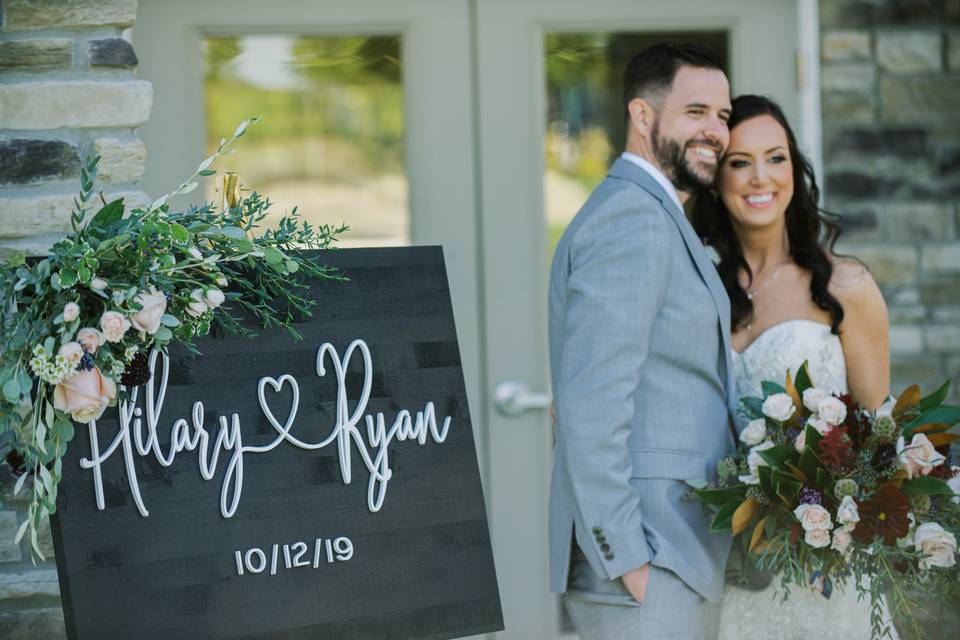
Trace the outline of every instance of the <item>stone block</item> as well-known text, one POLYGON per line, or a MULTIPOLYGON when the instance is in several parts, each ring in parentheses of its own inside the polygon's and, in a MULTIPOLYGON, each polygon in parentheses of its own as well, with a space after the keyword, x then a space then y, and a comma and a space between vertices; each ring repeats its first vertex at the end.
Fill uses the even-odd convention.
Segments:
POLYGON ((20 522, 15 511, 0 511, 0 562, 16 562, 22 559, 20 544, 14 544, 14 539, 20 524, 20 522))
POLYGON ((926 275, 919 284, 921 300, 924 304, 932 306, 947 305, 955 305, 960 298, 960 273, 933 276, 926 275))
POLYGON ((142 142, 136 138, 101 137, 94 141, 95 154, 101 157, 98 167, 98 177, 106 183, 122 183, 135 182, 141 179, 144 175, 147 152, 142 142))
POLYGON ((924 393, 931 393, 943 383, 945 377, 941 367, 940 358, 923 355, 891 355, 891 393, 898 397, 909 385, 918 384, 924 393))
POLYGON ((871 209, 845 209, 840 216, 840 225, 842 232, 842 236, 845 241, 868 242, 882 240, 882 230, 875 211, 871 209))
POLYGON ((862 161, 864 157, 891 156, 899 160, 910 158, 926 158, 929 152, 928 145, 928 133, 925 129, 918 127, 890 126, 877 126, 869 128, 861 127, 843 128, 830 137, 825 156, 831 160, 849 157, 862 161))
POLYGON ((74 145, 58 140, 23 139, 0 140, 0 158, 4 158, 0 165, 0 184, 15 184, 19 185, 32 184, 51 180, 72 178, 79 175, 80 161, 78 150, 74 145))
POLYGON ((877 43, 877 62, 881 69, 888 72, 898 74, 938 71, 943 69, 942 60, 943 37, 939 30, 911 30, 913 31, 879 32, 877 43))
POLYGON ((926 309, 921 306, 891 306, 888 307, 889 318, 891 324, 911 324, 924 322, 926 318, 926 309))
POLYGON ((870 33, 866 31, 848 30, 840 30, 838 31, 828 31, 822 34, 821 47, 821 55, 824 62, 853 61, 871 59, 871 40, 870 33))
POLYGON ((925 329, 926 335, 926 343, 929 351, 940 353, 960 353, 960 326, 954 324, 952 325, 929 326, 925 329))
POLYGON ((828 170, 825 183, 825 192, 830 199, 875 200, 886 198, 896 194, 904 184, 904 176, 880 176, 873 172, 868 173, 850 170, 828 170))
POLYGON ((136 18, 137 0, 3 0, 3 30, 10 31, 64 27, 97 26, 115 25, 122 26, 131 25, 136 18))
POLYGON ((918 354, 924 352, 924 333, 922 328, 914 326, 899 325, 892 325, 889 330, 890 350, 891 354, 918 354))
POLYGON ((955 324, 956 326, 960 326, 960 301, 957 301, 958 304, 954 306, 941 306, 933 310, 933 321, 938 323, 955 324))
POLYGON ((833 91, 868 92, 872 91, 876 81, 876 66, 871 63, 844 63, 840 64, 831 64, 823 65, 821 72, 821 87, 823 91, 833 91))
POLYGON ((939 241, 949 237, 953 230, 953 214, 952 207, 946 204, 918 203, 901 203, 888 205, 886 215, 890 240, 895 242, 908 241, 939 241))
POLYGON ((960 102, 960 83, 948 76, 932 77, 886 78, 881 79, 881 111, 883 120, 891 122, 926 124, 933 120, 955 120, 957 106, 960 102))
POLYGON ((947 63, 950 70, 955 71, 960 70, 960 30, 952 30, 948 33, 947 40, 947 63))
POLYGON ((5 128, 25 130, 67 127, 87 128, 94 127, 137 127, 148 119, 152 104, 153 93, 151 83, 141 80, 103 81, 51 80, 16 83, 0 84, 0 120, 5 128))
POLYGON ((73 64, 74 45, 72 40, 64 38, 49 38, 45 39, 0 42, 0 71, 16 70, 21 71, 40 71, 52 69, 67 68, 73 64))
POLYGON ((821 108, 822 118, 825 123, 838 123, 869 124, 875 122, 875 102, 872 94, 862 93, 851 93, 823 92, 821 96, 821 108))
POLYGON ((922 265, 924 273, 955 273, 960 274, 960 243, 954 243, 943 245, 930 245, 923 247, 922 265))
POLYGON ((138 59, 132 46, 128 41, 122 38, 92 40, 89 44, 90 65, 96 67, 100 66, 129 68, 137 66, 138 59))
POLYGON ((21 571, 7 573, 7 572, 0 573, 0 601, 11 599, 27 598, 39 596, 59 596, 59 588, 56 567, 41 567, 28 569, 21 571))
POLYGON ((66 638, 66 633, 62 610, 58 608, 46 608, 44 609, 29 609, 8 612, 0 614, 0 636, 6 640, 60 640, 66 638))
MULTIPOLYGON (((73 206, 73 193, 68 194, 35 196, 31 197, 0 197, 0 237, 9 238, 28 238, 39 235, 67 231, 70 227, 70 217, 73 206)), ((127 206, 145 206, 152 201, 143 191, 130 191, 104 195, 109 200, 124 196, 127 206)))
POLYGON ((863 261, 869 268, 874 278, 881 287, 890 285, 899 286, 912 284, 916 281, 918 262, 918 253, 914 248, 901 246, 892 246, 875 244, 869 245, 850 245, 845 243, 837 248, 837 253, 853 255, 863 261))

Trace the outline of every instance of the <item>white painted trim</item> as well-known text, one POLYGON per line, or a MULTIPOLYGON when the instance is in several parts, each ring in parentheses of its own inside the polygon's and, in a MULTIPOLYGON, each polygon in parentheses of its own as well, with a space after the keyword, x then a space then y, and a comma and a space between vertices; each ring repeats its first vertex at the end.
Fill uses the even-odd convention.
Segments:
POLYGON ((798 33, 797 72, 798 96, 800 117, 799 128, 799 143, 802 150, 811 161, 822 193, 824 180, 823 166, 820 64, 820 28, 818 0, 797 0, 798 33))

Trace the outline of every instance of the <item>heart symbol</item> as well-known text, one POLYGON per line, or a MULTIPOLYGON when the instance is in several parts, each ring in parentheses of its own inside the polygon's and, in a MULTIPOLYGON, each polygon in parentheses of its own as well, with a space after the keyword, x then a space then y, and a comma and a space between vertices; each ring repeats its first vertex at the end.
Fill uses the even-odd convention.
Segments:
MULTIPOLYGON (((258 386, 258 397, 261 409, 266 418, 279 434, 279 438, 263 449, 268 450, 284 438, 291 439, 289 432, 297 413, 299 401, 299 387, 294 377, 288 374, 284 374, 278 379, 266 376, 260 379, 258 386), (282 427, 265 400, 265 392, 266 385, 271 386, 275 392, 279 392, 287 381, 291 385, 293 393, 291 407, 286 421, 282 427)), ((251 446, 251 450, 256 449, 251 446)))

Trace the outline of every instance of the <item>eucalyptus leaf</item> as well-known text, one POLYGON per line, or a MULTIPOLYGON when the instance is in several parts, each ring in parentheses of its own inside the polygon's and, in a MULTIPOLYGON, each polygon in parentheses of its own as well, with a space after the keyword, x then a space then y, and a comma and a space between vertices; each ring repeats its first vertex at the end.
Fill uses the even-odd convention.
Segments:
POLYGON ((286 268, 289 273, 296 273, 299 269, 299 264, 294 260, 287 260, 285 264, 286 268))
POLYGON ((19 403, 20 399, 20 387, 18 382, 15 378, 7 381, 3 386, 3 393, 5 398, 12 403, 19 403))
POLYGON ((174 316, 169 314, 163 314, 161 318, 161 324, 168 327, 175 327, 180 326, 181 322, 174 316))
POLYGON ((280 263, 285 260, 285 255, 280 251, 272 247, 268 247, 263 249, 265 259, 268 264, 272 265, 276 265, 280 263))
POLYGON ((244 230, 237 227, 230 225, 228 225, 221 228, 221 233, 225 236, 234 239, 245 239, 246 235, 244 230))
POLYGON ((173 335, 169 328, 162 326, 157 330, 154 337, 157 341, 162 342, 167 342, 172 339, 173 335))
POLYGON ((212 169, 207 169, 197 172, 200 176, 206 177, 214 175, 218 172, 217 171, 212 169))

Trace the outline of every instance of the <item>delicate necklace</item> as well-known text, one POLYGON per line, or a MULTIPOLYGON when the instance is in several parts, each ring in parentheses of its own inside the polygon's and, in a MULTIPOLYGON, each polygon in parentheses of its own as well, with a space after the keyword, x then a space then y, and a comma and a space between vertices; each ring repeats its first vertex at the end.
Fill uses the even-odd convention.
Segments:
POLYGON ((772 276, 759 287, 750 292, 746 293, 748 300, 752 301, 754 297, 774 282, 781 272, 784 266, 790 263, 786 262, 780 265, 775 271, 772 276))

